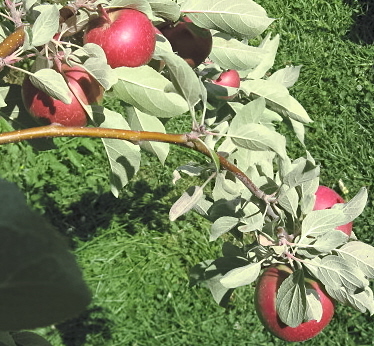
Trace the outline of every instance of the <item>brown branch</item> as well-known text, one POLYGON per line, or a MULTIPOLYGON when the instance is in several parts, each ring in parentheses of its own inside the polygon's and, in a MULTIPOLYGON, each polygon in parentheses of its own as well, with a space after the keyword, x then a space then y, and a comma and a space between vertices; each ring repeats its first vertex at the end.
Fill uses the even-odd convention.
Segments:
MULTIPOLYGON (((50 137, 80 137, 103 138, 126 140, 136 144, 143 141, 153 141, 174 144, 189 148, 201 153, 211 158, 211 153, 205 145, 199 140, 197 136, 192 136, 185 134, 167 134, 158 132, 138 131, 105 128, 89 127, 67 127, 56 125, 50 125, 14 131, 10 132, 0 133, 0 144, 13 143, 40 138, 50 137)), ((274 211, 272 205, 276 200, 271 196, 268 195, 256 186, 247 175, 221 155, 217 154, 220 162, 221 167, 231 172, 258 198, 263 201, 268 205, 267 214, 273 219, 279 218, 274 211)))
POLYGON ((10 55, 14 52, 21 46, 22 46, 24 42, 25 36, 24 26, 20 26, 12 33, 3 40, 0 44, 0 58, 4 59, 10 55))

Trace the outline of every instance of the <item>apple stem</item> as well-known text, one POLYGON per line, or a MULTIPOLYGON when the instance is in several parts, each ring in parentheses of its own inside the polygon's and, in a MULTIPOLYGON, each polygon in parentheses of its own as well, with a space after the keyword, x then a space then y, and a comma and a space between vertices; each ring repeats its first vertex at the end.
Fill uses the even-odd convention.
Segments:
POLYGON ((98 8, 98 10, 103 17, 109 25, 112 21, 111 19, 110 19, 106 9, 101 5, 99 5, 98 8))

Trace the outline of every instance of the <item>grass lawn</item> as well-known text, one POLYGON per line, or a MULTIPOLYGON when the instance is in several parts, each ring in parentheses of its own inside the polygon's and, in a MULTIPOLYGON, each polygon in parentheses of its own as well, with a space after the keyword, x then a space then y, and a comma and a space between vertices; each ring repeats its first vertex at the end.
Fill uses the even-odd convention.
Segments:
MULTIPOLYGON (((193 213, 171 223, 168 219, 168 210, 182 189, 171 184, 173 170, 178 164, 205 159, 180 148, 173 148, 164 168, 154 158, 144 154, 141 172, 128 186, 117 200, 111 195, 108 185, 108 167, 100 141, 85 139, 58 139, 59 149, 36 153, 28 143, 3 145, 0 149, 0 177, 17 183, 25 194, 30 205, 39 211, 69 239, 93 294, 93 301, 89 309, 76 319, 37 331, 49 339, 54 346, 146 346, 150 345, 181 346, 211 345, 234 346, 286 345, 265 331, 255 315, 253 303, 253 288, 248 286, 236 290, 231 307, 227 310, 217 306, 206 289, 188 286, 188 269, 202 260, 219 256, 221 240, 213 243, 208 242, 209 224, 193 213)), ((280 0, 272 1, 258 0, 271 17, 278 18, 269 30, 282 36, 275 68, 281 68, 288 64, 303 65, 299 82, 289 91, 305 108, 314 121, 307 129, 306 147, 321 165, 321 184, 328 185, 340 192, 338 182, 340 178, 349 191, 345 196, 348 200, 364 185, 369 190, 369 203, 362 216, 355 222, 355 232, 360 239, 374 245, 374 195, 373 112, 374 104, 373 65, 374 49, 372 5, 369 1, 319 0, 300 1, 280 0)), ((374 345, 374 329, 373 318, 359 313, 350 308, 338 306, 332 323, 315 339, 305 342, 306 346, 329 345, 374 345)), ((182 119, 175 119, 168 124, 169 131, 182 132, 186 122, 182 119)), ((301 151, 297 144, 290 142, 289 149, 296 155, 301 151)))

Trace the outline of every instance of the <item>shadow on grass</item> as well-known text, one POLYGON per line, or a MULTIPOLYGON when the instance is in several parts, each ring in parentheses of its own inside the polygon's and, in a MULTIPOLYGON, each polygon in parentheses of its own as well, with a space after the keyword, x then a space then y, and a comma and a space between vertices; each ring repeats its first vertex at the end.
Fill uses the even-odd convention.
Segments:
POLYGON ((373 44, 374 42, 374 0, 344 0, 345 3, 351 6, 356 6, 357 2, 361 8, 361 12, 356 14, 353 18, 354 23, 350 31, 347 36, 351 41, 356 43, 373 44))
POLYGON ((110 191, 102 194, 93 193, 86 193, 82 195, 80 200, 61 210, 57 202, 50 198, 46 197, 42 203, 46 206, 45 217, 56 227, 58 231, 67 237, 70 241, 73 248, 76 239, 83 241, 88 241, 99 234, 101 230, 109 229, 115 219, 124 231, 130 234, 135 234, 142 227, 147 226, 152 229, 157 229, 164 233, 169 230, 170 225, 168 214, 170 206, 165 204, 162 199, 171 190, 171 186, 161 185, 153 189, 145 180, 134 182, 128 192, 126 190, 119 198, 115 198, 110 191))
POLYGON ((105 313, 101 307, 94 307, 83 312, 79 317, 71 319, 55 326, 59 332, 64 345, 67 346, 78 346, 85 345, 90 334, 91 335, 95 335, 100 334, 104 342, 105 341, 109 341, 112 337, 110 329, 111 321, 105 317, 101 317, 101 315, 105 315, 105 313))

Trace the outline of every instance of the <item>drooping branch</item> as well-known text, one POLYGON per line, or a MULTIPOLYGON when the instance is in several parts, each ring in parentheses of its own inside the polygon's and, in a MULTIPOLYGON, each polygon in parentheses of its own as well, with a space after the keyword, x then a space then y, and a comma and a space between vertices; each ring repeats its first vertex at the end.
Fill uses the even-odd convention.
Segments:
MULTIPOLYGON (((67 127, 56 125, 43 126, 15 131, 0 133, 0 144, 15 143, 27 140, 50 137, 80 137, 103 138, 117 139, 129 141, 135 144, 144 141, 151 141, 168 143, 177 145, 192 149, 205 155, 211 158, 211 152, 197 136, 192 136, 188 134, 172 134, 156 132, 138 131, 106 128, 88 127, 67 127)), ((273 219, 277 219, 278 215, 275 213, 272 205, 277 200, 272 196, 267 194, 256 186, 249 177, 236 166, 221 155, 217 154, 222 168, 231 172, 258 198, 262 200, 268 205, 267 214, 273 219)))

